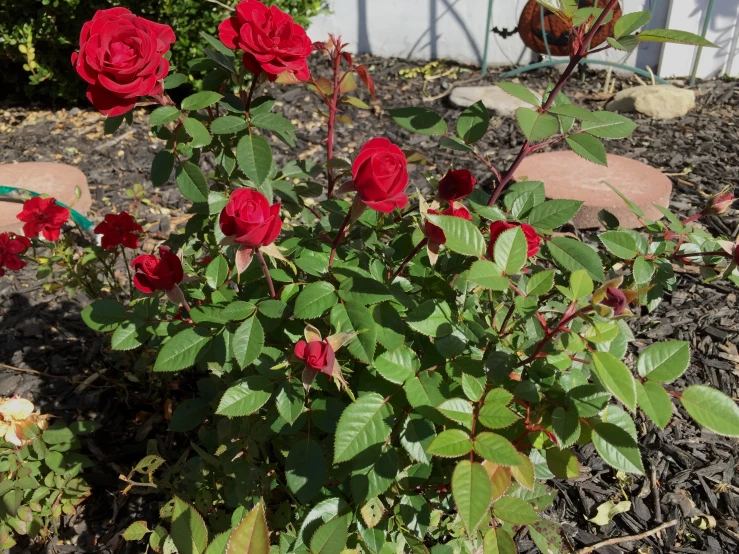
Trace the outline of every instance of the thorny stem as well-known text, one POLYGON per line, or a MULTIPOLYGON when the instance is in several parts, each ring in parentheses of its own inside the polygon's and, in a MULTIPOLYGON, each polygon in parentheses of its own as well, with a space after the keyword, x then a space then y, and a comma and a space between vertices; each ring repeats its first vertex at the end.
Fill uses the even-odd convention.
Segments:
POLYGON ((273 282, 267 265, 262 253, 260 249, 256 248, 256 253, 269 286, 270 294, 272 299, 276 299, 277 297, 273 282))
POLYGON ((126 271, 128 277, 129 289, 129 297, 132 297, 132 292, 133 282, 129 264, 125 251, 125 247, 122 244, 120 245, 126 271))
POLYGON ((411 252, 406 258, 400 266, 392 275, 390 278, 391 283, 397 276, 399 276, 411 260, 426 246, 428 242, 428 238, 424 238, 411 252))
POLYGON ((249 114, 252 100, 255 91, 258 85, 260 75, 256 74, 252 77, 252 81, 246 99, 243 98, 243 89, 241 90, 242 100, 244 103, 244 107, 245 113, 249 114))
POLYGON ((343 239, 344 232, 350 221, 351 217, 351 207, 333 240, 332 245, 332 249, 329 261, 329 267, 331 267, 333 263, 335 256, 337 248, 341 243, 343 239))
MULTIPOLYGON (((563 73, 542 107, 539 113, 546 113, 550 109, 556 98, 563 88, 569 78, 582 59, 586 57, 590 43, 602 24, 606 17, 618 4, 618 0, 610 0, 609 4, 603 10, 591 29, 585 37, 577 51, 571 55, 570 62, 563 73)), ((529 140, 526 140, 523 145, 518 155, 508 170, 499 181, 498 185, 494 190, 492 195, 487 206, 493 206, 499 198, 503 190, 513 177, 515 172, 523 161, 535 148, 531 144, 529 140)))
MULTIPOLYGON (((339 70, 342 56, 341 55, 340 45, 337 40, 334 45, 333 76, 333 93, 329 106, 328 104, 329 114, 327 144, 327 164, 334 156, 335 128, 336 114, 338 110, 338 100, 340 92, 339 70)), ((332 169, 327 167, 328 183, 327 199, 332 199, 334 193, 335 181, 332 169)))

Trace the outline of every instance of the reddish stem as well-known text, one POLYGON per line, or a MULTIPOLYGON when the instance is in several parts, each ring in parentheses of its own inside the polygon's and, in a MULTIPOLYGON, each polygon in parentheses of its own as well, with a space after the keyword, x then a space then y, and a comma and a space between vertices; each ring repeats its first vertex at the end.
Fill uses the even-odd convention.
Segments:
POLYGON ((563 314, 563 317, 557 325, 546 333, 544 338, 539 342, 534 353, 530 356, 516 365, 517 368, 522 367, 534 361, 540 357, 547 344, 552 340, 561 332, 568 330, 566 326, 576 318, 594 310, 593 306, 588 306, 568 315, 567 313, 563 314))
POLYGON ((329 262, 329 267, 331 267, 333 263, 335 256, 337 248, 341 243, 343 239, 344 232, 350 221, 351 217, 351 208, 350 208, 337 233, 332 243, 332 249, 329 262))
MULTIPOLYGON (((340 91, 340 85, 339 74, 341 59, 341 55, 340 44, 335 42, 333 66, 334 77, 333 84, 333 94, 330 103, 328 107, 329 111, 328 134, 327 139, 327 164, 334 156, 335 128, 336 114, 338 110, 338 102, 340 91)), ((327 199, 332 199, 334 194, 335 180, 332 169, 327 167, 328 183, 327 199)))
POLYGON ((261 251, 257 247, 256 253, 259 260, 265 276, 269 286, 270 294, 272 299, 276 299, 277 297, 273 282, 267 265, 265 260, 261 251))

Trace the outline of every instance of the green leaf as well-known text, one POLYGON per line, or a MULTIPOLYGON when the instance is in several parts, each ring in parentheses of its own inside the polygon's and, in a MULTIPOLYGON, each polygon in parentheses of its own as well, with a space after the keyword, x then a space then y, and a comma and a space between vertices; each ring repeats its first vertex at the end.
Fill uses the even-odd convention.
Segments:
POLYGON ((266 378, 259 375, 251 375, 239 381, 234 385, 228 388, 220 400, 216 414, 232 417, 241 417, 251 415, 260 409, 269 399, 272 393, 272 383, 266 378))
POLYGON ((613 467, 627 473, 632 473, 644 475, 644 469, 637 443, 627 431, 612 423, 599 423, 592 430, 593 443, 597 451, 604 461, 613 467))
POLYGON ((502 270, 494 263, 487 260, 479 260, 474 263, 470 269, 468 279, 474 283, 486 289, 498 291, 503 291, 508 290, 510 283, 509 279, 502 275, 502 270))
POLYGON ((227 134, 236 134, 248 128, 248 124, 243 117, 228 115, 227 115, 216 118, 211 124, 211 132, 216 135, 227 134))
POLYGON ((620 360, 612 354, 608 352, 594 352, 592 355, 594 368, 596 373, 601 381, 609 391, 633 412, 636 408, 636 391, 635 380, 629 368, 620 360))
POLYGON ((619 40, 622 36, 631 34, 647 24, 648 24, 652 16, 650 11, 641 11, 622 15, 616 22, 613 33, 615 39, 619 40))
POLYGON ((206 550, 205 554, 225 554, 229 539, 231 534, 231 529, 215 536, 209 545, 207 550, 206 550))
POLYGON ((188 135, 193 139, 189 146, 196 148, 201 148, 210 144, 212 140, 210 133, 203 123, 198 120, 193 118, 185 117, 183 120, 183 125, 188 135))
POLYGON ((436 135, 438 136, 447 134, 447 125, 443 118, 431 110, 420 107, 408 107, 388 110, 389 114, 396 123, 406 130, 420 134, 432 136, 436 135))
POLYGON ((208 185, 205 177, 199 167, 191 162, 188 161, 181 164, 177 167, 175 181, 184 197, 196 203, 208 201, 208 185))
POLYGON ((515 466, 520 465, 522 461, 517 451, 510 441, 498 434, 489 432, 483 432, 477 434, 474 439, 474 450, 482 457, 491 462, 504 466, 515 466))
POLYGON ((510 534, 504 530, 499 528, 488 530, 484 537, 484 542, 483 546, 484 550, 484 554, 517 554, 518 551, 514 542, 510 534))
MULTIPOLYGON (((226 306, 223 310, 222 316, 229 321, 242 321, 252 316, 257 308, 255 305, 249 302, 241 301, 235 301, 226 306)), ((260 306, 260 314, 262 308, 263 302, 260 306)))
POLYGON ((445 148, 458 151, 469 152, 473 151, 472 147, 466 144, 460 139, 456 137, 445 137, 447 136, 441 138, 439 143, 442 148, 445 148))
POLYGON ((467 256, 482 257, 485 250, 485 241, 479 229, 471 222, 459 217, 428 214, 428 220, 442 229, 446 238, 445 246, 450 250, 467 256))
POLYGON ((211 91, 201 91, 185 98, 182 102, 181 105, 182 110, 190 111, 202 109, 213 105, 223 98, 221 94, 211 91))
POLYGON ((153 370, 155 372, 172 372, 188 368, 192 366, 204 355, 206 351, 205 347, 213 338, 207 329, 197 327, 185 329, 176 334, 165 343, 159 352, 153 370))
POLYGON ((125 115, 119 115, 121 116, 107 117, 104 122, 104 135, 110 135, 116 132, 120 127, 124 121, 125 115))
POLYGON ((149 123, 151 126, 162 125, 177 120, 181 115, 180 110, 175 106, 163 106, 154 110, 150 115, 149 123))
MULTIPOLYGON (((411 414, 405 421, 401 430, 400 437, 400 442, 402 446, 411 458, 416 461, 423 464, 431 465, 431 453, 427 451, 437 436, 434 425, 422 416, 417 414, 411 414)), ((468 447, 467 454, 471 448, 471 441, 468 447)))
POLYGON ((397 475, 399 467, 399 461, 398 454, 395 449, 390 448, 378 457, 371 455, 358 457, 353 464, 353 469, 350 481, 350 485, 353 497, 356 502, 361 503, 384 494, 391 486, 397 475))
POLYGON ((394 418, 390 405, 379 393, 368 393, 361 396, 344 410, 339 420, 335 434, 334 463, 338 463, 350 460, 370 447, 384 443, 390 434, 391 430, 391 422, 394 418))
POLYGON ((467 433, 460 429, 448 429, 440 433, 430 444, 425 452, 430 455, 448 458, 456 458, 467 454, 472 450, 473 446, 472 441, 467 433))
POLYGON ((405 325, 395 305, 391 303, 382 303, 374 306, 372 310, 372 314, 376 325, 378 342, 388 350, 393 350, 399 347, 404 343, 405 337, 405 325))
POLYGON ((632 235, 627 232, 621 231, 607 231, 598 236, 599 239, 610 252, 619 258, 627 260, 635 258, 638 254, 636 242, 632 235))
POLYGON ((672 416, 672 404, 669 396, 662 386, 657 383, 648 381, 643 384, 637 380, 636 386, 637 388, 637 397, 638 405, 651 420, 661 429, 665 429, 672 416))
POLYGON ((365 305, 372 305, 392 299, 393 295, 385 284, 371 278, 356 274, 350 274, 341 282, 338 293, 343 300, 356 302, 365 305))
POLYGON ((270 554, 269 533, 265 517, 264 508, 261 500, 239 524, 232 532, 227 545, 225 554, 270 554))
POLYGON ((490 122, 490 117, 487 109, 481 100, 464 110, 457 122, 457 134, 463 139, 465 143, 470 144, 477 142, 484 137, 487 132, 490 122))
POLYGON ((632 272, 635 282, 640 285, 644 285, 650 282, 655 272, 656 268, 653 262, 642 256, 640 256, 635 259, 632 272))
POLYGON ((538 142, 546 140, 556 134, 559 130, 559 123, 556 117, 546 114, 542 114, 533 109, 525 108, 518 108, 516 111, 516 117, 519 125, 522 131, 528 140, 532 142, 538 142))
POLYGON ((376 359, 374 363, 375 367, 380 375, 389 381, 398 384, 402 384, 409 378, 413 376, 420 367, 420 361, 414 351, 407 346, 404 345, 395 350, 385 352, 376 359))
POLYGON ((144 343, 141 337, 141 321, 124 321, 116 328, 111 338, 111 349, 118 351, 126 351, 136 349, 144 343))
POLYGON ((502 429, 508 427, 520 419, 519 416, 503 404, 495 403, 487 403, 479 410, 479 422, 486 427, 490 429, 502 429))
POLYGON ((597 118, 588 110, 566 103, 552 106, 548 112, 558 115, 581 120, 586 121, 597 121, 597 118))
POLYGON ((732 398, 721 392, 708 386, 696 385, 687 388, 682 394, 681 403, 688 413, 697 423, 718 434, 731 437, 739 437, 739 408, 732 398))
POLYGON ((285 476, 288 487, 302 504, 308 504, 320 491, 324 483, 326 472, 325 461, 323 451, 320 445, 316 440, 304 439, 290 445, 290 451, 285 463, 285 476))
POLYGON ((262 185, 266 181, 269 176, 273 161, 272 149, 269 144, 263 137, 255 135, 246 135, 239 140, 236 151, 236 158, 241 169, 249 179, 258 185, 262 185))
POLYGON ((482 397, 485 391, 485 382, 486 380, 484 376, 480 379, 467 373, 463 373, 461 381, 462 383, 462 387, 466 397, 474 402, 478 402, 482 397))
POLYGON ((623 36, 619 41, 609 36, 607 39, 607 43, 615 49, 626 52, 631 52, 636 49, 639 45, 638 37, 633 35, 623 36))
POLYGON ((115 329, 120 324, 127 320, 128 317, 125 308, 119 303, 115 301, 107 299, 100 299, 85 307, 81 312, 81 316, 85 323, 93 330, 104 332, 109 332, 115 329))
POLYGON ((348 530, 348 520, 346 516, 337 517, 320 526, 316 531, 313 536, 310 543, 310 554, 340 554, 346 545, 348 530))
POLYGON ((638 125, 626 117, 607 111, 598 111, 593 114, 599 121, 582 121, 582 128, 583 131, 594 136, 605 139, 621 139, 626 138, 631 135, 638 125))
POLYGON ((572 18, 578 9, 579 2, 576 0, 536 0, 536 2, 559 16, 563 15, 572 18))
POLYGON ((208 541, 208 532, 202 517, 194 508, 175 496, 172 516, 171 537, 180 554, 203 554, 206 549, 208 541))
POLYGON ((189 398, 183 402, 175 409, 170 422, 169 429, 174 432, 187 432, 192 430, 202 424, 209 413, 209 403, 201 398, 189 398))
POLYGON ((529 277, 526 287, 526 292, 527 296, 542 296, 551 290, 554 285, 554 270, 547 270, 534 274, 529 277))
POLYGON ((572 409, 566 410, 561 407, 556 407, 552 413, 552 424, 553 430, 559 442, 558 447, 561 449, 569 447, 579 439, 581 431, 581 427, 577 411, 572 409))
POLYGON ((576 270, 570 276, 570 286, 574 295, 574 299, 579 299, 587 297, 593 293, 594 285, 591 278, 585 270, 576 270))
POLYGON ((645 377, 653 381, 664 383, 669 383, 679 378, 686 370, 690 362, 690 344, 685 341, 666 341, 651 345, 640 354, 637 364, 637 370, 640 376, 645 377))
POLYGON ((667 29, 653 29, 644 31, 637 36, 639 42, 653 42, 683 44, 716 48, 718 47, 715 44, 696 34, 684 31, 667 29))
POLYGON ((376 326, 372 314, 368 308, 356 302, 348 301, 341 305, 336 305, 332 311, 332 324, 337 318, 343 321, 340 325, 335 325, 342 332, 357 332, 357 338, 350 343, 348 347, 349 352, 356 358, 365 363, 372 364, 375 354, 377 338, 376 326))
POLYGON ((573 200, 550 200, 534 207, 528 215, 527 221, 530 225, 538 230, 551 230, 559 227, 570 221, 577 214, 584 202, 573 200))
POLYGON ((539 516, 529 503, 519 498, 508 496, 504 496, 493 504, 493 512, 496 517, 511 524, 518 525, 530 524, 539 520, 539 516))
POLYGON ((150 531, 147 526, 146 521, 136 521, 129 525, 126 529, 123 534, 123 538, 127 541, 137 541, 143 539, 150 531))
POLYGON ((172 151, 165 149, 161 149, 155 156, 152 162, 151 173, 151 179, 154 187, 158 187, 163 185, 168 181, 174 167, 175 157, 172 151))
POLYGON ((566 270, 573 271, 580 269, 585 269, 593 280, 600 282, 606 281, 600 258, 596 252, 589 246, 575 239, 567 237, 554 237, 546 244, 556 264, 566 270))
POLYGON ((497 238, 494 247, 494 256, 495 264, 507 275, 515 275, 525 265, 527 258, 527 251, 528 247, 526 238, 521 227, 517 226, 513 228, 505 231, 497 238))
POLYGON ((452 313, 451 309, 447 303, 442 300, 426 300, 409 314, 406 321, 409 326, 416 331, 430 337, 442 337, 451 334, 453 327, 452 313))
POLYGON ((457 464, 452 476, 452 494, 459 514, 468 533, 473 534, 489 514, 489 508, 492 502, 492 485, 489 477, 484 467, 478 463, 473 463, 468 460, 463 460, 457 464))
POLYGON ((473 408, 469 401, 461 398, 452 398, 446 400, 437 406, 438 411, 450 419, 456 422, 461 423, 469 427, 471 425, 473 418, 473 408))
POLYGON ((259 319, 255 317, 251 317, 241 324, 234 334, 233 341, 233 354, 234 358, 242 369, 253 363, 259 356, 262 352, 265 341, 264 331, 259 319))
POLYGON ((296 421, 303 411, 305 404, 305 390, 301 383, 292 379, 286 379, 280 384, 276 398, 276 407, 281 417, 291 425, 296 421))
POLYGON ((585 133, 577 133, 567 138, 566 142, 575 153, 586 160, 602 166, 608 166, 607 153, 605 148, 602 142, 593 136, 585 133))
POLYGON ((312 319, 320 317, 326 310, 337 304, 338 300, 334 286, 330 283, 323 281, 317 281, 306 286, 300 293, 296 299, 294 313, 295 317, 299 319, 312 319))
POLYGON ((289 146, 294 147, 296 143, 296 138, 294 125, 286 118, 282 114, 272 113, 260 113, 252 117, 251 124, 256 127, 274 132, 279 138, 289 146))
POLYGON ((219 255, 208 264, 205 274, 206 282, 213 290, 218 289, 225 281, 228 276, 229 265, 227 261, 223 255, 219 255))
POLYGON ((511 82, 497 82, 496 85, 508 94, 534 106, 541 106, 541 101, 538 96, 523 85, 511 82))

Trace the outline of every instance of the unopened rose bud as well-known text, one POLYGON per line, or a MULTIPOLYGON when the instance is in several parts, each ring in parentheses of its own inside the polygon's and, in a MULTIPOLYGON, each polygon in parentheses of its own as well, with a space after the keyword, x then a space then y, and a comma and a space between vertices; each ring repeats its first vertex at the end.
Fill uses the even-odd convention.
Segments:
POLYGON ((731 206, 734 200, 733 194, 727 190, 724 190, 717 194, 710 199, 701 213, 706 216, 711 215, 720 215, 725 213, 731 206))
POLYGON ((617 288, 613 287, 608 287, 605 291, 606 296, 600 303, 613 309, 614 316, 619 316, 625 311, 628 305, 628 300, 624 292, 617 288))

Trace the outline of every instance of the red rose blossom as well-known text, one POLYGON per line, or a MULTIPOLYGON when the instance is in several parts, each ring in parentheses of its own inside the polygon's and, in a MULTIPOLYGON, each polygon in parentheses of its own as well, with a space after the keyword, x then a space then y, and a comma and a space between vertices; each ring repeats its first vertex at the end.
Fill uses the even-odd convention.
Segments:
POLYGON ((94 233, 102 235, 101 244, 104 249, 113 249, 120 245, 133 249, 138 248, 139 240, 138 233, 143 231, 142 227, 138 224, 132 216, 126 212, 122 212, 118 214, 107 214, 102 222, 94 228, 94 233))
POLYGON ((439 183, 439 194, 440 198, 450 203, 465 197, 469 195, 473 190, 476 181, 469 170, 463 169, 459 170, 449 170, 439 183))
POLYGON ((3 267, 15 271, 19 270, 25 266, 28 262, 20 259, 19 255, 24 253, 30 246, 31 242, 27 237, 22 236, 18 236, 13 233, 4 232, 0 234, 0 277, 4 276, 5 272, 3 267))
POLYGON ((23 227, 23 232, 27 237, 32 238, 36 237, 41 233, 46 240, 53 241, 58 240, 61 227, 68 219, 70 210, 57 204, 55 198, 49 198, 33 197, 25 202, 22 211, 16 216, 19 220, 25 223, 23 227))
POLYGON ((175 34, 169 26, 150 21, 132 14, 128 9, 117 7, 96 12, 92 20, 83 25, 80 36, 80 51, 72 54, 72 63, 80 77, 88 83, 87 98, 105 116, 117 116, 131 111, 140 96, 156 96, 163 92, 163 80, 169 72, 169 63, 164 55, 175 41, 175 34))
POLYGON ((408 204, 408 198, 405 192, 408 181, 407 160, 401 149, 386 138, 374 138, 367 142, 361 149, 352 167, 352 174, 357 192, 362 202, 372 209, 384 213, 390 213, 396 208, 402 209, 408 204))
POLYGON ((494 221, 490 227, 490 241, 488 247, 488 255, 492 260, 494 256, 494 246, 499 236, 504 232, 515 227, 520 226, 525 236, 527 243, 527 257, 531 257, 537 254, 539 250, 541 239, 536 232, 530 225, 523 223, 512 223, 504 221, 494 221))
POLYGON ((141 292, 149 294, 159 290, 170 291, 176 287, 184 278, 182 264, 178 256, 171 252, 167 246, 159 246, 159 258, 150 254, 141 255, 131 260, 131 266, 136 272, 133 278, 134 284, 141 292))
POLYGON ((619 316, 624 312, 628 306, 628 300, 624 292, 617 288, 613 287, 609 287, 605 289, 606 297, 600 303, 613 309, 613 316, 619 316))
POLYGON ((312 43, 308 37, 304 28, 294 22, 292 17, 275 6, 268 7, 256 0, 244 0, 237 5, 234 16, 222 22, 218 27, 220 40, 229 48, 243 50, 245 53, 243 58, 244 66, 254 74, 265 72, 271 81, 275 81, 279 75, 286 73, 298 81, 307 82, 310 78, 307 60, 313 49, 312 43))
POLYGON ((334 351, 330 344, 325 340, 316 340, 309 342, 301 340, 294 346, 294 352, 297 357, 304 361, 306 368, 314 370, 325 374, 331 376, 333 372, 335 357, 334 351))
POLYGON ((222 232, 228 237, 232 237, 235 242, 247 248, 256 248, 273 243, 281 231, 282 223, 280 216, 281 203, 270 205, 267 199, 261 192, 247 188, 241 188, 233 192, 226 207, 222 210, 219 221, 222 232))
MULTIPOLYGON (((446 238, 442 229, 429 221, 425 221, 425 234, 430 242, 437 244, 446 244, 446 238)), ((458 217, 462 218, 468 221, 473 221, 470 212, 465 207, 461 206, 455 209, 453 205, 448 208, 441 212, 431 209, 428 210, 427 214, 438 215, 442 215, 458 217)))

